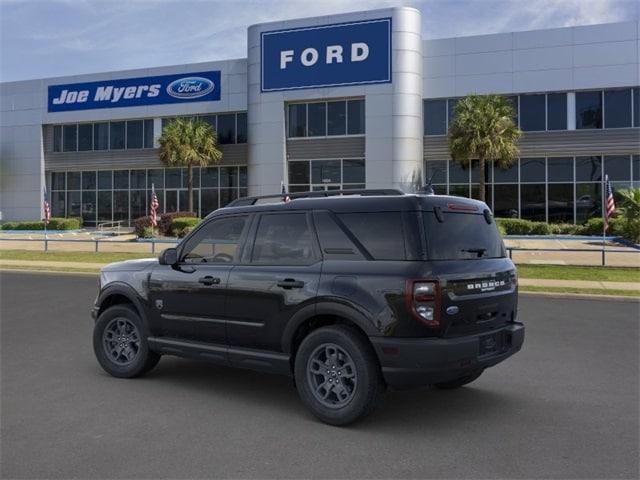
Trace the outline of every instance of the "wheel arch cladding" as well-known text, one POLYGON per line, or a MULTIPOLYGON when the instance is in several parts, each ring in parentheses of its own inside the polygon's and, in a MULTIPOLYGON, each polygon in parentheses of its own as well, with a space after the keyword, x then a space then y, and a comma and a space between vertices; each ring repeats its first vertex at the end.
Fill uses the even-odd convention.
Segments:
POLYGON ((98 300, 99 310, 98 315, 102 314, 109 307, 116 305, 122 305, 127 304, 132 306, 146 325, 147 321, 145 311, 140 301, 130 287, 118 284, 117 285, 107 286, 100 294, 98 300))

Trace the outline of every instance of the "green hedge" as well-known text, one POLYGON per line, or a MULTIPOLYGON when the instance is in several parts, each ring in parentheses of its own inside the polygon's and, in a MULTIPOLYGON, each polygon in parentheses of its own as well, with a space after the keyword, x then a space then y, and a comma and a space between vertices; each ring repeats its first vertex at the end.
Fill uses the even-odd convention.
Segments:
MULTIPOLYGON (((503 218, 496 218, 496 222, 500 231, 504 235, 574 235, 601 236, 603 232, 603 220, 600 218, 592 218, 582 225, 566 224, 552 224, 521 219, 503 218)), ((617 218, 610 219, 610 227, 606 235, 619 236, 626 236, 622 220, 617 218)))
MULTIPOLYGON (((47 226, 47 230, 78 230, 81 226, 81 219, 72 217, 68 218, 63 218, 53 217, 47 226)), ((0 227, 3 230, 44 230, 45 225, 43 221, 31 221, 11 222, 12 221, 3 223, 0 227)))
POLYGON ((199 224, 200 220, 199 218, 187 217, 178 217, 172 219, 170 226, 170 234, 181 238, 187 235, 193 228, 199 224))

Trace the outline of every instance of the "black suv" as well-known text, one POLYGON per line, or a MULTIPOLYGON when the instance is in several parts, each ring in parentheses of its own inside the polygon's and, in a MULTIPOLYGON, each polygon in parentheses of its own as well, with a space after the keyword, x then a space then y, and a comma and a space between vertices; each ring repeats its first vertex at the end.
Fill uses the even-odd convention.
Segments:
POLYGON ((293 376, 299 395, 307 407, 324 422, 341 426, 362 417, 376 406, 387 386, 398 388, 430 385, 440 388, 456 388, 476 380, 485 370, 519 351, 524 341, 524 326, 517 321, 517 277, 490 212, 485 203, 459 197, 405 194, 391 190, 375 190, 291 194, 285 198, 246 197, 212 213, 175 248, 167 249, 156 259, 120 262, 104 267, 100 276, 100 291, 92 313, 96 322, 92 341, 98 361, 107 372, 117 377, 135 377, 150 371, 164 354, 192 357, 224 364, 293 376))

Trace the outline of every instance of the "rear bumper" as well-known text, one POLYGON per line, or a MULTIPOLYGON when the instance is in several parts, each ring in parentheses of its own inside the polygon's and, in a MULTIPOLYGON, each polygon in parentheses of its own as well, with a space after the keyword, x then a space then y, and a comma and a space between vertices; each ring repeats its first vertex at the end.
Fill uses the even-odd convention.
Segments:
POLYGON ((469 373, 496 365, 520 350, 524 341, 524 326, 520 323, 513 323, 504 327, 480 334, 454 338, 404 338, 370 337, 380 362, 383 375, 388 385, 394 388, 401 389, 429 385, 435 383, 450 381, 469 373), (498 339, 497 346, 486 353, 481 353, 481 350, 487 350, 488 339, 498 339))

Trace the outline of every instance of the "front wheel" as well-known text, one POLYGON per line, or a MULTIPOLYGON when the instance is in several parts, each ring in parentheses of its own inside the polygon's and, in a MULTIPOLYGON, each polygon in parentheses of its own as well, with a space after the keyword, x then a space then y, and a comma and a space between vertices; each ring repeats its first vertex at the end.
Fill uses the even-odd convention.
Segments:
POLYGON ((317 418, 326 423, 334 425, 346 425, 370 413, 379 403, 385 390, 385 386, 374 351, 357 332, 347 326, 329 326, 313 331, 302 342, 295 357, 295 377, 297 389, 303 402, 317 418))
POLYGON ((128 305, 114 305, 101 313, 95 325, 93 335, 93 344, 96 357, 103 369, 112 376, 123 378, 132 378, 142 375, 152 369, 160 359, 160 355, 150 350, 148 345, 146 332, 142 321, 136 310, 128 305))
POLYGON ((448 382, 436 383, 434 386, 440 389, 455 389, 461 387, 474 381, 480 377, 484 370, 480 370, 463 376, 448 382))

